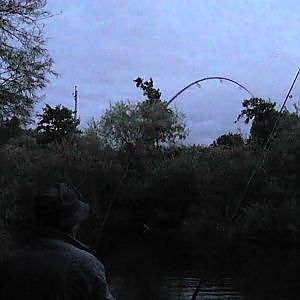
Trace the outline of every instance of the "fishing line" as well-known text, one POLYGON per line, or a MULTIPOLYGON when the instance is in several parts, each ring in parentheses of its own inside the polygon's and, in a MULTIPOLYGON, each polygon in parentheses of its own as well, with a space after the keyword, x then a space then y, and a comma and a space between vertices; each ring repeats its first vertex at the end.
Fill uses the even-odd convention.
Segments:
MULTIPOLYGON (((238 215, 241 205, 249 189, 249 187, 257 172, 259 168, 264 162, 266 158, 267 151, 270 147, 271 140, 278 126, 283 114, 283 110, 297 80, 300 72, 300 67, 288 91, 279 111, 279 115, 276 119, 268 138, 263 147, 262 153, 260 158, 257 162, 255 167, 252 172, 248 180, 242 195, 237 205, 231 218, 231 222, 235 222, 234 221, 238 215)), ((186 90, 192 86, 197 85, 201 82, 207 80, 213 80, 217 79, 231 82, 239 86, 239 87, 247 92, 251 95, 251 98, 255 98, 253 93, 248 90, 247 88, 236 81, 225 77, 220 77, 209 77, 194 81, 182 89, 178 92, 167 102, 167 106, 177 98, 181 94, 186 90)), ((196 299, 201 287, 203 280, 201 279, 195 291, 192 296, 192 300, 196 299)))
MULTIPOLYGON (((287 93, 279 112, 279 115, 275 122, 266 142, 265 142, 261 156, 257 163, 248 180, 246 186, 233 214, 230 221, 234 222, 237 216, 240 209, 242 203, 249 189, 249 187, 257 172, 260 166, 264 163, 267 153, 267 151, 270 147, 270 143, 275 131, 278 127, 278 126, 283 114, 282 113, 287 101, 296 82, 300 72, 300 67, 287 93)), ((202 279, 200 279, 197 287, 191 299, 192 300, 196 299, 196 298, 200 291, 202 283, 202 279)))
POLYGON ((101 237, 103 230, 105 224, 110 214, 110 213, 113 203, 115 200, 118 194, 123 182, 127 175, 128 171, 128 165, 126 165, 125 169, 121 178, 116 189, 115 190, 113 195, 110 201, 104 217, 102 222, 100 226, 95 239, 95 243, 94 248, 96 249, 98 243, 101 237))
POLYGON ((277 118, 269 135, 267 140, 264 145, 260 159, 257 161, 256 165, 251 174, 248 180, 242 195, 239 201, 231 218, 231 222, 234 222, 237 217, 242 203, 249 189, 250 185, 256 174, 261 165, 263 165, 266 158, 268 148, 269 150, 270 148, 270 144, 274 134, 279 125, 279 123, 283 115, 283 110, 294 86, 297 80, 298 76, 300 72, 300 67, 287 93, 279 112, 279 116, 277 118))

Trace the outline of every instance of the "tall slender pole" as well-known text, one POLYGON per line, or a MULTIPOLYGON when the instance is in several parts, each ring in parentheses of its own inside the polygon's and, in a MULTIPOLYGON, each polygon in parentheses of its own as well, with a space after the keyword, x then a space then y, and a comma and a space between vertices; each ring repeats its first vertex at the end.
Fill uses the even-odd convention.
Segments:
POLYGON ((77 86, 75 86, 74 91, 74 95, 73 93, 74 97, 74 116, 75 120, 77 119, 78 105, 78 95, 77 86))

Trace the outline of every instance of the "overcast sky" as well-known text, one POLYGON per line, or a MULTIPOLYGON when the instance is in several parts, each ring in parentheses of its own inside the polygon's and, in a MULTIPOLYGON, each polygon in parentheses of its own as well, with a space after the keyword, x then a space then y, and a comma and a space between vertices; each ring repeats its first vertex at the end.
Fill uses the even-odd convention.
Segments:
MULTIPOLYGON (((281 104, 290 84, 300 64, 300 6, 298 1, 230 0, 209 1, 199 0, 142 0, 115 1, 111 0, 48 0, 48 8, 54 13, 63 12, 47 21, 48 50, 55 61, 55 69, 61 76, 57 79, 53 79, 45 92, 47 97, 45 102, 52 104, 62 104, 72 108, 73 104, 72 92, 75 84, 79 88, 79 112, 83 127, 91 117, 99 118, 110 102, 129 99, 135 101, 143 99, 141 93, 135 86, 132 80, 139 76, 147 79, 152 76, 156 86, 160 88, 164 99, 169 99, 180 89, 192 81, 208 76, 226 76, 243 84, 258 97, 270 98, 281 104)), ((234 120, 241 109, 241 101, 249 95, 230 83, 214 81, 207 81, 199 88, 195 87, 178 97, 174 103, 179 110, 185 113, 187 124, 190 129, 189 143, 207 144, 220 135, 229 131, 236 131, 242 124, 234 124, 234 120)), ((300 81, 295 87, 291 101, 298 102, 300 94, 300 81)))

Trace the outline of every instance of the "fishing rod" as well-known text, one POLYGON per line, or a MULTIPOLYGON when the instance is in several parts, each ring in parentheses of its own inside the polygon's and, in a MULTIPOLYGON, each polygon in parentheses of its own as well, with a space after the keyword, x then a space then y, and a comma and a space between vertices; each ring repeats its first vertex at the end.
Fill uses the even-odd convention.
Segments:
MULTIPOLYGON (((257 163, 248 180, 242 195, 237 205, 231 218, 231 222, 234 222, 237 217, 242 203, 249 189, 249 187, 253 180, 259 168, 264 162, 266 158, 267 152, 270 146, 270 143, 282 117, 282 113, 288 99, 298 78, 300 71, 300 67, 289 89, 279 111, 279 115, 275 122, 266 142, 265 142, 261 156, 257 163)), ((251 97, 251 98, 255 98, 253 93, 248 89, 244 86, 238 82, 229 78, 216 76, 214 77, 206 77, 195 81, 189 84, 182 89, 178 92, 167 102, 167 107, 181 94, 192 86, 197 85, 201 82, 208 80, 213 80, 228 81, 239 86, 239 87, 247 92, 251 97)), ((191 300, 196 299, 201 287, 203 280, 201 279, 195 291, 192 296, 191 300)))
POLYGON ((299 68, 289 89, 279 111, 279 114, 265 143, 263 147, 263 148, 260 159, 257 161, 256 165, 251 174, 248 180, 242 195, 239 201, 238 202, 233 214, 231 218, 231 222, 235 221, 238 215, 241 205, 245 198, 249 189, 250 185, 254 178, 258 170, 265 160, 266 159, 267 151, 270 147, 270 144, 275 132, 278 127, 278 126, 283 114, 283 110, 285 107, 286 103, 289 98, 295 84, 298 78, 300 72, 300 68, 299 68))
POLYGON ((178 96, 191 87, 195 85, 197 85, 198 86, 200 82, 211 80, 220 80, 220 82, 224 81, 228 81, 240 87, 239 88, 247 92, 251 97, 251 98, 255 98, 253 93, 243 85, 236 81, 232 79, 225 77, 215 76, 213 77, 205 77, 201 79, 195 81, 189 84, 176 93, 167 103, 166 105, 169 106, 178 96))
MULTIPOLYGON (((227 81, 236 85, 241 89, 247 92, 251 97, 251 98, 255 98, 254 94, 247 88, 245 86, 234 80, 226 77, 216 76, 212 76, 214 77, 205 77, 201 79, 195 81, 189 84, 177 92, 166 104, 167 107, 180 95, 185 91, 191 87, 195 85, 199 86, 199 83, 204 81, 213 80, 220 80, 220 82, 225 81, 227 81)), ((196 300, 197 296, 199 293, 204 282, 205 282, 202 277, 199 281, 197 286, 192 296, 191 300, 196 300)))
MULTIPOLYGON (((270 142, 276 130, 281 119, 283 110, 294 86, 298 78, 300 71, 300 67, 287 93, 279 112, 279 115, 275 122, 273 127, 269 135, 267 140, 264 145, 261 157, 258 161, 256 165, 247 182, 246 186, 240 199, 237 205, 231 218, 231 222, 235 220, 237 216, 242 203, 248 191, 249 187, 257 172, 261 164, 264 162, 270 142)), ((167 103, 167 107, 181 94, 192 86, 197 85, 201 82, 209 80, 214 80, 227 81, 232 83, 238 86, 249 94, 251 98, 255 98, 254 94, 247 88, 243 85, 236 81, 226 77, 216 76, 211 77, 206 77, 195 81, 189 84, 176 93, 167 103)))
MULTIPOLYGON (((266 142, 265 142, 261 156, 256 165, 248 180, 242 195, 238 203, 232 216, 230 222, 234 222, 237 216, 240 209, 242 203, 249 189, 249 187, 257 172, 259 168, 264 162, 266 158, 267 152, 267 151, 270 147, 270 143, 282 117, 284 108, 285 108, 286 103, 289 98, 295 84, 298 78, 300 72, 300 68, 299 68, 289 89, 283 102, 279 111, 279 115, 275 122, 266 142)), ((195 300, 200 291, 201 287, 203 283, 203 279, 201 278, 198 285, 193 294, 191 300, 195 300)))
POLYGON ((202 284, 206 281, 201 278, 199 281, 197 286, 192 296, 191 300, 196 300, 197 296, 200 291, 202 284))

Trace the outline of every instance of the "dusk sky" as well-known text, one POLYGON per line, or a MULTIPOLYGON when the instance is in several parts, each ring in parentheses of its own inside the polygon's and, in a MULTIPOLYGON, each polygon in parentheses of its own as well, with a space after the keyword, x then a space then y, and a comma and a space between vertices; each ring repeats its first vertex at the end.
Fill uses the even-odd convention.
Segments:
MULTIPOLYGON (((164 99, 168 100, 180 89, 192 81, 209 76, 225 76, 242 83, 258 97, 270 98, 280 105, 300 65, 300 6, 298 1, 233 1, 229 0, 209 1, 197 0, 181 1, 177 0, 143 1, 129 0, 125 1, 101 0, 48 0, 48 8, 53 13, 63 12, 47 21, 46 32, 49 38, 48 49, 55 62, 55 69, 60 75, 58 79, 53 79, 45 91, 47 103, 64 105, 73 108, 72 92, 75 84, 79 88, 79 110, 82 126, 92 117, 98 119, 109 104, 121 100, 137 101, 142 99, 142 95, 132 82, 136 77, 153 78, 156 87, 160 87, 164 99)), ((246 93, 230 83, 214 81, 207 81, 199 88, 193 87, 176 99, 174 105, 186 115, 186 121, 190 131, 189 143, 207 144, 225 132, 236 131, 239 126, 246 133, 242 123, 234 124, 235 119, 241 109, 241 101, 249 96, 246 93)), ((300 100, 300 81, 295 87, 290 105, 300 100)))

